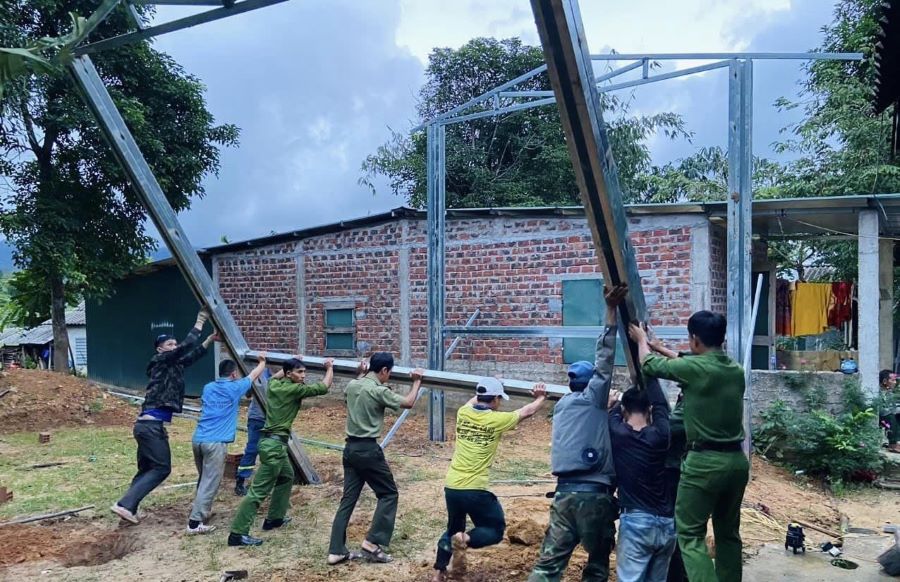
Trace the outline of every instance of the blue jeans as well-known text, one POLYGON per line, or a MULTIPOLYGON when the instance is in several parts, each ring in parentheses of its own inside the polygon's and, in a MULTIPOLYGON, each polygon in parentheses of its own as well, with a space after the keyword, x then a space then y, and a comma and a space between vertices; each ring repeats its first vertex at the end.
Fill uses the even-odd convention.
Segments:
POLYGON ((247 479, 252 475, 258 453, 258 446, 262 429, 265 423, 263 420, 253 419, 248 419, 247 423, 248 439, 244 452, 237 469, 237 478, 247 479))
POLYGON ((616 551, 616 563, 617 581, 622 582, 666 582, 669 560, 676 548, 676 539, 674 518, 660 516, 636 510, 623 510, 619 518, 618 541, 616 551))

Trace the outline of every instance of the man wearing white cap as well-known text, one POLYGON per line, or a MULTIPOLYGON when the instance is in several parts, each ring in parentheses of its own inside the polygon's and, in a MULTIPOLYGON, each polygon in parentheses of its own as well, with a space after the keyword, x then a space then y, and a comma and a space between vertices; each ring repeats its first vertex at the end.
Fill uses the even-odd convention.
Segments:
POLYGON ((438 582, 446 580, 448 564, 456 577, 465 574, 465 548, 480 548, 497 544, 502 540, 506 525, 503 510, 495 495, 488 490, 489 470, 493 462, 502 434, 516 427, 520 421, 532 416, 539 410, 545 399, 546 391, 543 383, 535 384, 532 393, 534 401, 513 412, 498 412, 500 401, 509 399, 500 380, 490 377, 479 379, 476 389, 476 396, 458 410, 456 426, 456 445, 445 483, 445 497, 448 513, 448 527, 438 543, 434 580, 438 582), (467 515, 473 521, 474 528, 466 532, 467 515))

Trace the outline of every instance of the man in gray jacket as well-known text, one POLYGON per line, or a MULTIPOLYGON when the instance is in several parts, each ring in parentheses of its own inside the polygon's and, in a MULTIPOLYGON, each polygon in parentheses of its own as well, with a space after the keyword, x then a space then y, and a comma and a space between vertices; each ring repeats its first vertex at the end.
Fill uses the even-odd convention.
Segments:
POLYGON ((553 416, 551 461, 552 471, 558 480, 550 512, 550 520, 539 558, 529 578, 529 582, 544 582, 559 581, 566 568, 572 553, 580 542, 590 557, 582 572, 582 580, 607 581, 609 574, 609 557, 615 541, 615 521, 618 515, 618 507, 614 496, 615 474, 609 434, 608 398, 612 381, 617 332, 615 311, 627 292, 627 286, 621 285, 605 291, 606 313, 606 328, 598 339, 595 365, 578 361, 569 368, 570 392, 556 403, 553 416))

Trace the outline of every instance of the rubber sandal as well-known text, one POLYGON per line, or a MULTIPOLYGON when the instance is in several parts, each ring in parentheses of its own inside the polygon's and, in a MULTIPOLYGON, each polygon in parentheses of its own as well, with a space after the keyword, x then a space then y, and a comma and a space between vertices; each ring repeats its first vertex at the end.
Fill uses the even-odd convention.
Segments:
POLYGON ((376 550, 372 551, 368 550, 365 547, 361 548, 362 552, 362 556, 366 561, 376 563, 390 563, 394 560, 389 554, 385 553, 380 546, 376 546, 376 550))

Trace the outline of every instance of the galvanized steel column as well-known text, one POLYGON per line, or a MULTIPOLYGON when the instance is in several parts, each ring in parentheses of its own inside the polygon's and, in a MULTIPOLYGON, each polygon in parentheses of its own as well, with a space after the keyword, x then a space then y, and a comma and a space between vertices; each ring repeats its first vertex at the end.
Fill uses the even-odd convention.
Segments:
POLYGON ((532 6, 548 69, 548 73, 560 112, 575 173, 599 262, 607 284, 628 283, 630 293, 619 311, 619 333, 627 346, 626 359, 634 380, 640 382, 640 372, 636 345, 626 336, 628 323, 646 320, 646 308, 635 256, 628 235, 628 226, 615 164, 602 116, 601 103, 578 7, 577 0, 532 0, 532 6))
MULTIPOLYGON (((445 232, 446 186, 445 143, 445 126, 439 123, 427 126, 427 229, 428 261, 427 265, 428 319, 428 368, 437 371, 444 370, 443 332, 445 313, 445 232)), ((431 390, 429 396, 429 438, 433 441, 445 441, 444 420, 445 416, 445 400, 443 390, 431 390)))
MULTIPOLYGON (((738 362, 743 360, 744 345, 750 332, 752 248, 751 244, 752 224, 752 178, 753 164, 752 141, 752 60, 733 60, 729 68, 729 103, 728 186, 729 194, 727 202, 727 351, 738 362)), ((746 373, 749 383, 749 369, 746 373)))

